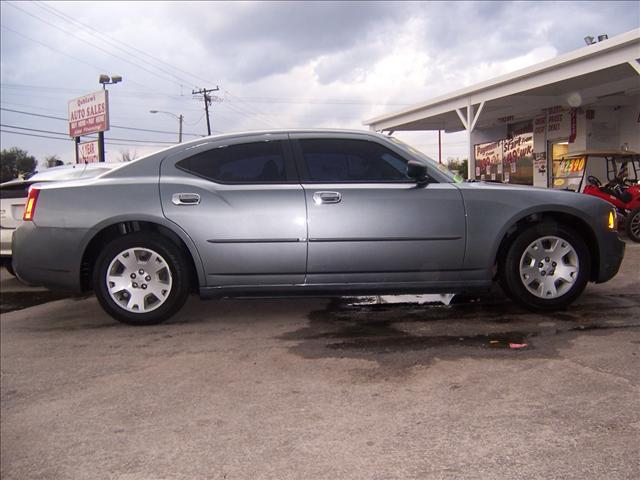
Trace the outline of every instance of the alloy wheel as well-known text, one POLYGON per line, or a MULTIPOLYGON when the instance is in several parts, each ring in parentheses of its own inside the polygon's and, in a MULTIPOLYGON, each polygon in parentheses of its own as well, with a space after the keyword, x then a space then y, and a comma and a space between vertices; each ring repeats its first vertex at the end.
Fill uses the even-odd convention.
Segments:
POLYGON ((129 248, 116 255, 108 266, 105 280, 109 294, 113 301, 123 309, 133 313, 146 313, 156 309, 165 303, 171 291, 173 281, 170 268, 165 259, 159 253, 147 248, 129 248))
POLYGON ((520 278, 527 290, 538 298, 551 299, 560 297, 568 292, 576 282, 579 271, 579 262, 578 255, 574 247, 565 239, 554 236, 544 236, 533 241, 524 251, 520 259, 519 268, 520 278))

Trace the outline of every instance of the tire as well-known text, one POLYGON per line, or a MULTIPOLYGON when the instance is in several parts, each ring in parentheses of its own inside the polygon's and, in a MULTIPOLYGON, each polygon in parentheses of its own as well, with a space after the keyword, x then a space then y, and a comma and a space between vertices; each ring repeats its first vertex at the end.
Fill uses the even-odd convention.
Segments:
POLYGON ((550 222, 546 222, 532 226, 520 233, 511 244, 501 265, 500 281, 505 292, 516 302, 533 311, 551 311, 565 308, 581 295, 588 282, 591 269, 591 260, 589 251, 584 241, 573 229, 550 222))
POLYGON ((12 262, 10 257, 6 258, 2 258, 2 266, 6 269, 9 274, 15 277, 16 277, 16 275, 12 265, 12 262))
POLYGON ((632 241, 640 243, 640 208, 632 210, 626 219, 626 232, 628 236, 632 241))
POLYGON ((168 319, 184 305, 190 290, 189 280, 190 276, 188 264, 183 253, 179 247, 169 240, 156 234, 139 232, 116 238, 108 243, 96 260, 93 273, 93 286, 100 304, 107 313, 120 322, 137 326, 158 324, 168 319))

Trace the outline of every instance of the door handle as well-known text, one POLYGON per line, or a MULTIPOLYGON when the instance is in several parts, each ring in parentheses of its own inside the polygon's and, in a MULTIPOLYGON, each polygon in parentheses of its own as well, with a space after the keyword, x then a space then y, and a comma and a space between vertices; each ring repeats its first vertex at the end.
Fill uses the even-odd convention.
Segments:
POLYGON ((176 205, 195 205, 199 204, 201 199, 199 194, 195 193, 176 193, 172 195, 172 203, 176 205))
POLYGON ((339 192, 329 191, 318 191, 313 194, 313 200, 316 205, 325 204, 331 204, 340 203, 342 196, 339 192))

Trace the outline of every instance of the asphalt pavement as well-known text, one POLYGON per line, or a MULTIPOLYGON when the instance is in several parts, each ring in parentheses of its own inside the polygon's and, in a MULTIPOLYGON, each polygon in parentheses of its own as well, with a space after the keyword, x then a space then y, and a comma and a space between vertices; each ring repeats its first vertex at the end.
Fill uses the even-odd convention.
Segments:
POLYGON ((170 323, 141 329, 116 323, 101 310, 94 297, 47 299, 48 292, 29 291, 2 274, 1 359, 1 475, 3 479, 507 479, 640 479, 640 244, 629 244, 621 273, 609 283, 589 286, 582 298, 568 310, 545 315, 528 313, 497 294, 451 306, 419 304, 413 298, 230 300, 204 302, 194 297, 170 323))

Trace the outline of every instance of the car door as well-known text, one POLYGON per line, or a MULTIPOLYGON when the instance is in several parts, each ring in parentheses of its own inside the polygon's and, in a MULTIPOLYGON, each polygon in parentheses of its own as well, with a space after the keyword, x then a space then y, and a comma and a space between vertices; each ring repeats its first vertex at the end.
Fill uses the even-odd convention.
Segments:
POLYGON ((164 159, 161 166, 160 189, 161 201, 165 216, 185 230, 195 242, 207 276, 207 286, 286 285, 303 283, 306 264, 306 209, 303 189, 299 183, 286 134, 277 135, 271 134, 204 142, 176 156, 164 159))
POLYGON ((465 244, 465 218, 462 198, 458 189, 450 183, 431 182, 420 186, 406 175, 407 155, 395 148, 391 143, 369 136, 338 137, 327 135, 297 133, 290 135, 302 177, 308 212, 308 255, 306 284, 348 283, 438 282, 458 279, 462 267, 465 244))

